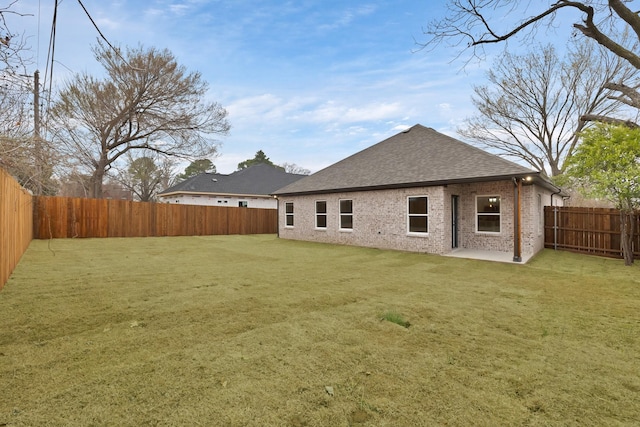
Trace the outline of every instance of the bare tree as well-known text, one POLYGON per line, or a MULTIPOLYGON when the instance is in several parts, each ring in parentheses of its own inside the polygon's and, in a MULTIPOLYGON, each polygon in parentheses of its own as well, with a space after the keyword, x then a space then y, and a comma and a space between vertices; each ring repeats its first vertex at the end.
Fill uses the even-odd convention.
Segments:
POLYGON ((28 51, 24 37, 20 34, 10 28, 8 17, 13 16, 21 17, 25 15, 16 11, 14 7, 19 0, 14 0, 9 2, 4 2, 4 6, 0 6, 0 82, 13 84, 15 77, 26 73, 26 64, 29 62, 25 60, 25 55, 28 51))
MULTIPOLYGON (((448 0, 449 13, 444 19, 431 21, 425 32, 429 38, 424 46, 443 43, 470 47, 475 55, 482 55, 482 46, 499 43, 522 36, 530 36, 542 25, 552 26, 558 25, 555 21, 562 13, 571 11, 578 12, 581 19, 572 24, 576 36, 581 35, 595 41, 616 56, 623 59, 636 69, 640 70, 640 56, 638 49, 640 38, 640 16, 628 6, 629 0, 604 0, 582 1, 559 0, 549 5, 543 2, 537 2, 505 0, 448 0), (517 8, 527 8, 526 13, 513 13, 517 8), (535 9, 532 15, 528 15, 529 8, 535 9)), ((606 83, 606 88, 616 92, 614 99, 636 109, 640 109, 640 86, 637 82, 631 83, 613 80, 606 83)), ((640 126, 636 122, 606 115, 594 114, 584 114, 583 120, 625 124, 634 127, 640 126)))
POLYGON ((588 122, 580 118, 589 115, 611 115, 620 109, 620 104, 609 99, 611 91, 603 88, 607 82, 615 79, 626 80, 636 71, 620 58, 602 51, 601 56, 594 44, 585 41, 574 45, 565 58, 560 58, 551 44, 524 55, 516 55, 505 52, 494 64, 487 74, 490 85, 475 86, 472 101, 478 111, 477 115, 465 120, 465 124, 458 131, 461 135, 494 152, 526 162, 534 168, 552 176, 561 174, 564 170, 564 160, 571 156, 579 140, 579 134, 588 122))
POLYGON ((25 187, 37 194, 52 194, 56 188, 56 183, 52 176, 56 158, 48 142, 40 138, 36 126, 37 117, 33 111, 40 88, 35 88, 37 79, 26 71, 31 62, 28 56, 29 52, 23 36, 15 32, 10 26, 11 18, 20 18, 26 15, 15 11, 16 1, 0 6, 0 112, 0 165, 10 173, 25 187))
POLYGON ((283 163, 281 166, 287 173, 305 175, 310 175, 311 171, 308 169, 302 167, 294 163, 283 163))
POLYGON ((0 90, 0 151, 0 165, 17 179, 23 187, 27 188, 36 194, 50 195, 55 193, 57 185, 53 176, 58 158, 48 141, 41 138, 34 131, 34 124, 32 108, 33 104, 33 89, 24 80, 13 85, 1 85, 0 90))
POLYGON ((58 195, 64 197, 70 197, 85 198, 89 197, 90 178, 91 177, 85 174, 72 167, 63 171, 65 172, 60 178, 60 187, 58 195))
POLYGON ((58 159, 56 154, 47 141, 42 140, 37 145, 34 137, 7 137, 0 134, 0 166, 12 175, 22 186, 39 195, 52 195, 57 192, 58 184, 54 174, 58 159))
POLYGON ((163 189, 163 184, 170 180, 174 163, 170 158, 151 152, 145 152, 142 156, 135 158, 131 153, 127 153, 127 167, 116 174, 115 180, 132 193, 137 200, 147 202, 156 200, 156 196, 159 190, 163 189))
POLYGON ((105 67, 107 77, 102 80, 84 73, 77 75, 65 85, 50 113, 55 139, 78 167, 84 168, 91 176, 90 197, 100 198, 102 194, 102 185, 105 175, 124 154, 134 151, 146 150, 172 157, 206 157, 216 153, 216 143, 212 136, 226 134, 230 128, 226 110, 214 102, 204 103, 208 85, 197 72, 187 73, 186 69, 177 63, 174 56, 167 50, 137 48, 128 50, 123 54, 99 43, 94 49, 95 58, 105 67))

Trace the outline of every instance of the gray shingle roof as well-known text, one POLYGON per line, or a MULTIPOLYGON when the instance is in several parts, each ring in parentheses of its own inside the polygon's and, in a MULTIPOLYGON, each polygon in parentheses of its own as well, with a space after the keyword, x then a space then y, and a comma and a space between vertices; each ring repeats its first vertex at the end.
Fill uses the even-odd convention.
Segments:
POLYGON ((283 169, 274 167, 266 164, 257 164, 242 170, 234 172, 230 175, 211 173, 203 173, 189 178, 161 192, 160 195, 165 196, 176 193, 200 193, 223 194, 256 195, 271 195, 275 190, 292 183, 304 177, 304 175, 286 173, 283 169))
POLYGON ((410 128, 313 174, 274 192, 275 195, 321 193, 380 188, 396 188, 421 185, 438 185, 448 183, 492 180, 509 178, 515 176, 531 175, 538 176, 537 172, 501 158, 431 129, 418 124, 410 128))

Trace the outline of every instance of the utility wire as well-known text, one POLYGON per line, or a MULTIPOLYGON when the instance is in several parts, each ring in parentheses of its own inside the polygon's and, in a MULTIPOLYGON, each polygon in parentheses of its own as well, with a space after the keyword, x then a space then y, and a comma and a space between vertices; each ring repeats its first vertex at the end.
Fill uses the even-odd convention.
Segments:
MULTIPOLYGON (((55 57, 55 50, 56 34, 57 20, 58 0, 54 0, 54 9, 51 26, 48 49, 47 50, 47 57, 45 65, 45 70, 41 87, 46 87, 48 82, 48 91, 46 91, 46 102, 47 108, 43 111, 48 113, 51 102, 53 78, 53 68, 55 57)), ((38 25, 38 33, 37 64, 39 63, 40 47, 39 43, 40 39, 40 25, 38 25)), ((48 126, 48 121, 44 119, 44 134, 46 134, 48 126)), ((40 10, 40 0, 39 2, 38 22, 40 22, 41 11, 40 10)), ((33 89, 39 91, 39 87, 33 89)))
POLYGON ((40 22, 41 15, 41 0, 39 0, 38 2, 38 6, 37 27, 37 31, 36 58, 36 67, 37 69, 39 63, 40 43, 40 29, 41 21, 40 22))
MULTIPOLYGON (((57 19, 57 15, 59 0, 55 0, 54 3, 55 4, 54 8, 49 45, 45 75, 45 85, 48 77, 49 87, 49 94, 52 93, 53 69, 55 58, 56 31, 57 19)), ((77 1, 90 21, 98 33, 100 37, 116 54, 121 60, 131 68, 138 71, 144 71, 144 70, 131 66, 125 58, 121 55, 120 51, 113 46, 102 32, 81 0, 77 1)))
POLYGON ((84 5, 81 0, 77 0, 80 5, 89 19, 100 36, 106 43, 116 54, 121 60, 131 68, 138 71, 144 71, 144 70, 131 66, 124 57, 120 54, 119 50, 114 47, 108 40, 101 31, 93 19, 84 5))
POLYGON ((58 0, 54 0, 54 9, 49 42, 45 72, 45 85, 47 80, 47 76, 49 76, 49 93, 48 98, 50 98, 52 92, 53 72, 55 54, 56 32, 57 22, 58 0))
MULTIPOLYGON (((51 27, 44 77, 43 86, 46 87, 48 82, 47 105, 50 105, 53 91, 52 87, 53 83, 53 72, 55 60, 56 35, 59 0, 54 0, 54 8, 51 27)), ((98 33, 101 39, 112 49, 121 60, 131 68, 138 71, 144 71, 144 70, 131 66, 125 58, 121 54, 118 49, 113 46, 102 32, 81 0, 77 1, 90 21, 98 33)), ((39 60, 39 32, 38 34, 37 62, 39 60)), ((40 8, 41 0, 39 0, 38 23, 40 20, 40 8)), ((38 25, 38 31, 39 31, 40 25, 38 25)))

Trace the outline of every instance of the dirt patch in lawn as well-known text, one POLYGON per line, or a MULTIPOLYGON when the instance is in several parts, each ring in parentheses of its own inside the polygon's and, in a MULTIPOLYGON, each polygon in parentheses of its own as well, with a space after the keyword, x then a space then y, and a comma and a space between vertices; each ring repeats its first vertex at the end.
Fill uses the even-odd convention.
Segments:
POLYGON ((173 425, 284 426, 513 425, 632 425, 640 412, 640 380, 637 373, 640 323, 640 282, 637 267, 627 268, 619 261, 546 251, 524 266, 397 252, 279 240, 272 236, 216 236, 210 237, 34 241, 0 295, 0 383, 4 392, 0 403, 0 425, 173 425), (396 313, 410 328, 384 319, 383 313, 396 313))

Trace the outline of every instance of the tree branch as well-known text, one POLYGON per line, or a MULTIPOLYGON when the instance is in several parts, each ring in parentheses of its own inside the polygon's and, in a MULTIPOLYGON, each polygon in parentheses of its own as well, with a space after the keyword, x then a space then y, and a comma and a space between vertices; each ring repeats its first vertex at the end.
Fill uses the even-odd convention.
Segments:
POLYGON ((542 20, 548 16, 565 7, 574 7, 579 9, 588 14, 590 9, 591 14, 593 14, 593 8, 584 5, 584 4, 577 2, 559 1, 544 12, 528 19, 509 32, 501 36, 496 35, 492 30, 481 13, 477 12, 476 17, 482 21, 486 29, 494 38, 492 39, 485 39, 481 38, 471 43, 472 46, 478 46, 476 45, 498 43, 507 40, 537 22, 542 20))
POLYGON ((630 120, 619 119, 595 114, 588 114, 580 117, 580 119, 586 122, 598 122, 610 124, 623 125, 629 128, 633 129, 640 128, 640 125, 630 120))

